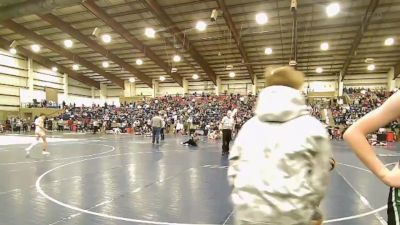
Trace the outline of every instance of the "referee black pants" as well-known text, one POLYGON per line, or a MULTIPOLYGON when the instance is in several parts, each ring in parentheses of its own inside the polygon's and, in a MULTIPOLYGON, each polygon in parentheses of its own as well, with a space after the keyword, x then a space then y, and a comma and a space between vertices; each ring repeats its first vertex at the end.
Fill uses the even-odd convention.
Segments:
POLYGON ((222 132, 223 133, 222 140, 223 141, 222 146, 222 153, 224 154, 228 154, 229 152, 229 145, 232 138, 232 131, 229 129, 223 129, 222 132))

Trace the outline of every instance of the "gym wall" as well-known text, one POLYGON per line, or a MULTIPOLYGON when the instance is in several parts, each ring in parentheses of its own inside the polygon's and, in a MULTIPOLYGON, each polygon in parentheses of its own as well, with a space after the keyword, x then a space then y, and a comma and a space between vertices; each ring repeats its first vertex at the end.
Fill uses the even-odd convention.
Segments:
MULTIPOLYGON (((33 74, 33 93, 28 91, 28 61, 27 59, 17 55, 12 55, 4 50, 0 50, 0 111, 18 111, 21 104, 32 102, 32 99, 36 99, 40 100, 46 97, 46 88, 50 88, 60 96, 64 94, 64 79, 62 74, 57 73, 34 62, 32 66, 33 74)), ((78 96, 83 97, 91 97, 91 88, 77 81, 70 79, 68 79, 69 98, 73 98, 78 96)), ((57 100, 61 100, 59 96, 57 100)))

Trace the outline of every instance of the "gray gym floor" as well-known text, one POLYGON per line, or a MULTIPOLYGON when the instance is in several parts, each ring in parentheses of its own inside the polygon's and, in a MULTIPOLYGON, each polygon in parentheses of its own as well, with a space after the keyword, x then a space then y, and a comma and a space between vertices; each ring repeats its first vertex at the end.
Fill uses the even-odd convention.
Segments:
MULTIPOLYGON (((179 145, 186 137, 176 137, 167 136, 163 144, 152 146, 150 138, 127 135, 110 135, 97 136, 87 135, 63 135, 59 138, 74 138, 70 141, 50 143, 51 156, 41 156, 41 143, 33 149, 30 157, 26 159, 24 149, 28 144, 6 145, 0 146, 0 225, 56 224, 81 225, 100 224, 104 225, 141 224, 233 224, 234 215, 229 197, 230 191, 226 178, 227 160, 220 155, 220 142, 210 141, 201 141, 198 148, 179 145)), ((343 141, 333 141, 333 148, 338 167, 332 172, 329 192, 321 206, 327 224, 376 225, 385 224, 386 216, 386 204, 388 189, 375 178, 356 158, 343 141)), ((387 149, 376 149, 386 163, 398 162, 399 157, 398 147, 393 144, 387 149)))

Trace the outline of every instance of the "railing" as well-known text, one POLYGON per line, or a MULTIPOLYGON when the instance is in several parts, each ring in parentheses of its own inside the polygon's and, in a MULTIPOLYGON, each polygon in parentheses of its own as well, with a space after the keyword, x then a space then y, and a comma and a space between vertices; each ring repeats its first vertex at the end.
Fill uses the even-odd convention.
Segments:
POLYGON ((22 108, 48 108, 57 109, 62 108, 62 105, 58 104, 48 104, 44 106, 42 104, 38 103, 34 104, 35 103, 21 103, 20 106, 22 108))

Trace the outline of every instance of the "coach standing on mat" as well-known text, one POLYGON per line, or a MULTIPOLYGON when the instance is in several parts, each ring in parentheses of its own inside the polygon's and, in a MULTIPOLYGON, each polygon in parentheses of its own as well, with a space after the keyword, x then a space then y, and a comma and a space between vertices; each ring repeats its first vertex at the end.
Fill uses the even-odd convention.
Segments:
POLYGON ((154 117, 153 117, 151 121, 152 129, 152 143, 154 144, 156 140, 157 145, 159 142, 160 136, 160 132, 162 125, 162 118, 160 117, 158 112, 156 112, 154 117))
POLYGON ((232 131, 234 127, 234 117, 237 111, 237 109, 234 109, 233 112, 229 111, 228 111, 226 117, 225 115, 221 121, 220 126, 222 130, 223 135, 222 140, 223 141, 222 148, 222 155, 229 155, 229 145, 232 138, 232 131))

